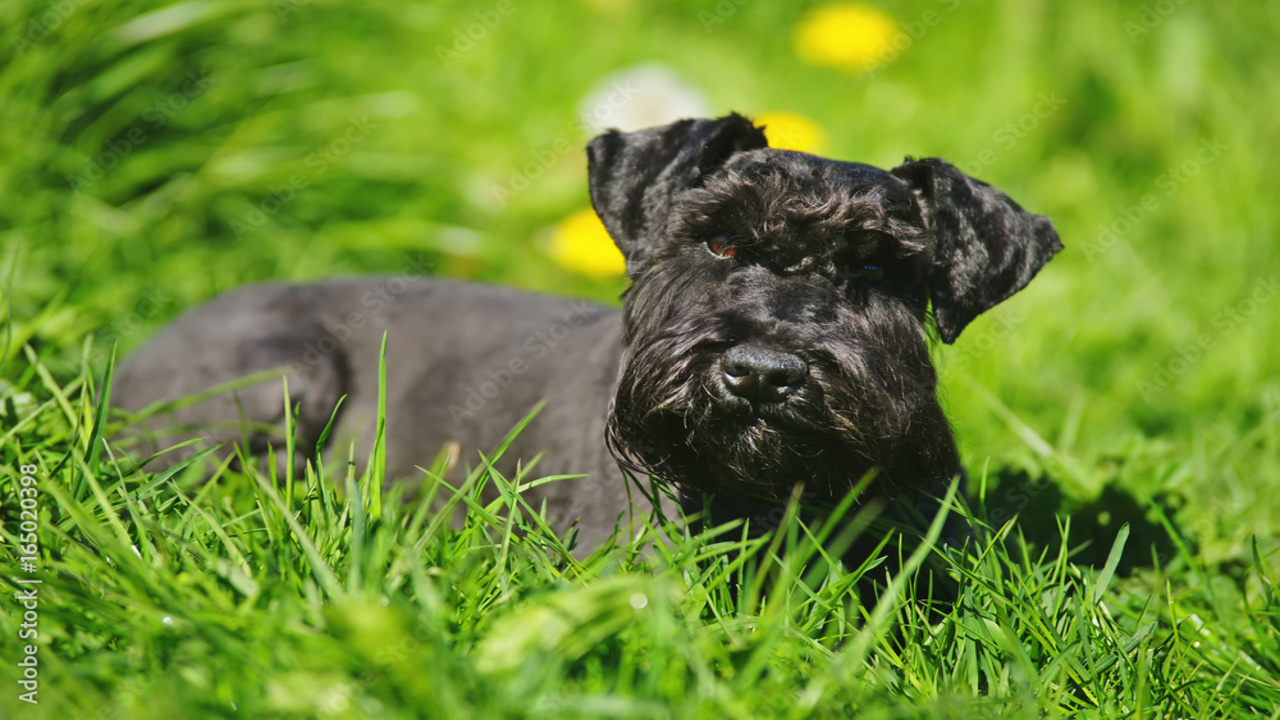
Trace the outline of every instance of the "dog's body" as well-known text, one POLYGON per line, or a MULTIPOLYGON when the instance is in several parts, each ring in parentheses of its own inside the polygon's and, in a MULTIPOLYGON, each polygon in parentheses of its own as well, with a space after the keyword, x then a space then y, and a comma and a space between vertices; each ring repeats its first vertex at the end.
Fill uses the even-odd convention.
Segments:
MULTIPOLYGON (((387 453, 390 478, 415 475, 446 442, 455 441, 471 456, 494 446, 542 398, 547 406, 504 456, 508 463, 546 453, 537 474, 589 473, 591 477, 536 487, 562 528, 577 520, 585 549, 605 539, 638 493, 629 492, 618 463, 667 482, 691 506, 707 495, 722 498, 714 517, 752 516, 802 483, 809 498, 836 501, 868 473, 876 472, 871 498, 934 496, 961 472, 953 435, 938 403, 926 332, 930 300, 940 337, 951 343, 970 320, 1020 289, 1061 247, 1050 223, 940 160, 910 161, 892 171, 767 148, 762 132, 739 115, 598 137, 589 147, 592 202, 625 256, 632 281, 621 313, 601 306, 445 281, 375 278, 302 285, 263 285, 241 290, 185 315, 125 363, 116 382, 120 406, 133 410, 272 367, 289 366, 291 398, 300 405, 299 446, 315 445, 339 397, 346 396, 333 437, 355 439, 358 457, 372 443, 380 340, 387 331, 387 453)), ((283 397, 277 380, 240 391, 177 411, 177 424, 232 423, 216 440, 239 439, 238 417, 277 427, 283 422, 283 397)), ((250 434, 251 448, 264 449, 263 436, 250 434)))
MULTIPOLYGON (((301 456, 315 447, 339 398, 344 398, 327 443, 340 462, 353 441, 356 459, 366 459, 374 441, 382 335, 386 331, 386 451, 388 479, 417 480, 446 443, 455 442, 468 453, 454 473, 493 450, 543 399, 547 403, 495 465, 510 478, 519 459, 527 463, 542 452, 537 475, 588 474, 586 478, 544 484, 528 492, 535 508, 545 498, 563 530, 572 518, 580 521, 579 541, 585 549, 606 540, 630 500, 647 510, 643 497, 628 486, 602 438, 621 351, 619 311, 602 305, 482 285, 412 277, 366 277, 305 284, 271 283, 238 289, 188 313, 163 330, 120 368, 115 391, 120 406, 131 411, 275 368, 286 368, 290 398, 300 409, 296 439, 301 456)), ((191 427, 176 439, 202 435, 229 444, 246 439, 254 452, 283 447, 283 384, 277 379, 180 409, 153 422, 157 429, 170 424, 191 427)), ((193 453, 194 447, 162 458, 170 464, 193 453)))

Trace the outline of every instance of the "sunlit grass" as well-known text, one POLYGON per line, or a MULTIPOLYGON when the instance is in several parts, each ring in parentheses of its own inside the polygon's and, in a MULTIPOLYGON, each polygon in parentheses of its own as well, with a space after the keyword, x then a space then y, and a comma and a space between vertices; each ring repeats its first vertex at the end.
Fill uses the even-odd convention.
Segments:
MULTIPOLYGON (((863 571, 818 561, 827 529, 786 524, 781 535, 746 539, 734 524, 691 535, 683 523, 647 517, 641 531, 579 561, 518 492, 528 476, 505 477, 482 461, 457 488, 437 479, 448 459, 437 460, 417 501, 405 503, 401 486, 384 497, 375 462, 335 462, 288 469, 247 462, 243 473, 220 466, 206 483, 202 456, 160 477, 141 472, 101 440, 107 422, 84 375, 65 386, 46 385, 53 400, 37 413, 36 448, 13 442, 14 462, 35 464, 41 493, 40 614, 43 717, 63 717, 108 710, 121 716, 553 717, 633 715, 682 717, 957 716, 1092 712, 1108 717, 1156 712, 1199 718, 1275 708, 1280 701, 1274 589, 1260 556, 1241 567, 1253 598, 1219 587, 1194 589, 1174 602, 1158 588, 1116 587, 1126 528, 1097 571, 1073 564, 1065 548, 1039 552, 1021 540, 1012 525, 979 530, 968 553, 934 546, 943 517, 936 519, 925 543, 874 605, 862 606, 856 588, 863 571), (928 554, 961 583, 957 602, 932 613, 916 594, 910 573, 928 554), (462 524, 451 523, 454 506, 467 509, 462 524)), ((1183 549, 1164 570, 1199 586, 1205 571, 1183 549)), ((9 613, 2 630, 13 638, 18 619, 9 613)))

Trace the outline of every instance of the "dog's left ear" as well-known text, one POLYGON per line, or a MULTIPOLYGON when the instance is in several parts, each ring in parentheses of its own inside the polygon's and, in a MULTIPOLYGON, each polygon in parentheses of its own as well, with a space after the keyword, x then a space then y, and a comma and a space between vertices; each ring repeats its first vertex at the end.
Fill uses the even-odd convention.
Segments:
POLYGON ((909 160, 893 169, 892 174, 904 180, 915 192, 934 240, 934 263, 930 278, 930 295, 939 336, 947 344, 953 343, 960 333, 974 318, 1022 289, 1063 246, 1050 220, 1028 212, 999 190, 962 172, 946 161, 936 158, 909 160))
POLYGON ((588 144, 589 186, 593 206, 611 236, 625 257, 628 276, 634 278, 650 264, 654 240, 663 233, 676 197, 686 190, 700 186, 706 178, 722 167, 731 156, 742 151, 767 147, 764 132, 743 116, 733 114, 717 119, 682 120, 672 124, 626 133, 613 130, 594 139, 588 144))

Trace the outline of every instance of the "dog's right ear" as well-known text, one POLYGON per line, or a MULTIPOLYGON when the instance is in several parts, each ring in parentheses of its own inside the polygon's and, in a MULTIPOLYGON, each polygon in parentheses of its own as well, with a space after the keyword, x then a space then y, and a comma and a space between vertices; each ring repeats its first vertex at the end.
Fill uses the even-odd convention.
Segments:
POLYGON ((628 133, 613 130, 597 137, 588 143, 589 185, 593 207, 626 260, 627 275, 633 279, 649 265, 653 248, 652 240, 664 231, 675 198, 686 190, 697 187, 737 152, 768 147, 764 132, 743 116, 732 114, 718 119, 687 119, 671 124, 628 133))

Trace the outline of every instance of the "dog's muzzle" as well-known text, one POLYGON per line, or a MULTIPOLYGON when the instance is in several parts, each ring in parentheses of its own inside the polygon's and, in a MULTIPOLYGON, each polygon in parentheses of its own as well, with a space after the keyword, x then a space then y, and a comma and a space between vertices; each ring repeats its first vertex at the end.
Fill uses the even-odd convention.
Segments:
POLYGON ((802 387, 808 374, 808 364, 796 355, 755 344, 741 344, 725 352, 720 361, 720 370, 724 386, 732 395, 750 402, 754 406, 765 404, 784 402, 802 387))

